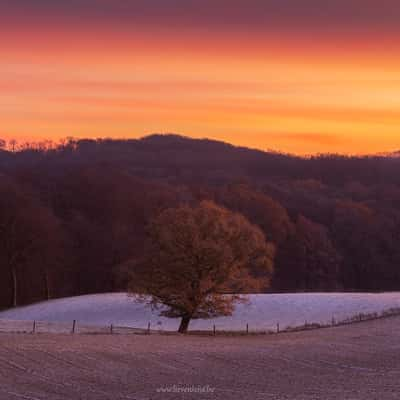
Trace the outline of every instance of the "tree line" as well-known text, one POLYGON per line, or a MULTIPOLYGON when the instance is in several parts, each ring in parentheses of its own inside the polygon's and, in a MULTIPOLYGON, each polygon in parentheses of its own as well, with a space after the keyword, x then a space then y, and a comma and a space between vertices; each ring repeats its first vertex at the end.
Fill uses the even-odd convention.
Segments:
MULTIPOLYGON (((131 276, 125 265, 144 258, 148 251, 149 224, 167 210, 198 206, 207 201, 244 218, 262 232, 267 242, 274 247, 273 257, 274 273, 267 278, 256 268, 251 267, 243 282, 256 281, 251 291, 399 290, 400 286, 400 160, 395 157, 351 157, 324 155, 307 158, 235 147, 227 144, 208 140, 195 140, 182 137, 154 135, 140 140, 66 140, 58 144, 0 143, 0 307, 5 308, 50 298, 82 294, 126 290, 131 283, 131 276)), ((246 291, 245 287, 231 281, 231 290, 246 291)))

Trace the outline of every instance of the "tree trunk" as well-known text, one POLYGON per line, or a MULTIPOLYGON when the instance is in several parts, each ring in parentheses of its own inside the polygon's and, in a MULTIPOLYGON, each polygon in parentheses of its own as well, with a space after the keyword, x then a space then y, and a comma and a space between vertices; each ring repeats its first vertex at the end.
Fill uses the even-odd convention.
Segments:
POLYGON ((45 270, 44 272, 44 276, 45 292, 46 300, 50 300, 51 296, 50 289, 49 275, 48 271, 45 270))
POLYGON ((187 333, 189 325, 191 318, 190 316, 183 316, 178 330, 179 333, 187 333))
POLYGON ((17 302, 17 272, 15 268, 12 268, 12 272, 13 290, 13 303, 12 301, 13 307, 17 307, 18 303, 17 302))

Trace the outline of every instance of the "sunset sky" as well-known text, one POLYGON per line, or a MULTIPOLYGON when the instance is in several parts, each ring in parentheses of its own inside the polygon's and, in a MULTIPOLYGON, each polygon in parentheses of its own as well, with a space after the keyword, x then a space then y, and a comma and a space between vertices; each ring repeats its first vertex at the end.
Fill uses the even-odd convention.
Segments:
POLYGON ((207 137, 245 146, 303 154, 320 152, 373 153, 400 149, 400 0, 245 0, 140 0, 0 0, 0 138, 24 140, 60 139, 67 136, 82 137, 139 137, 156 132, 174 132, 193 137, 207 137))

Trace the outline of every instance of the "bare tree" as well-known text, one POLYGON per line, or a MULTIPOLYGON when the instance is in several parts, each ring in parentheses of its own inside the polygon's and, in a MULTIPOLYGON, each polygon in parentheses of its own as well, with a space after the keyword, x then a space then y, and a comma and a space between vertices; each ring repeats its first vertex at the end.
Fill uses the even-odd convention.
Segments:
POLYGON ((17 141, 18 140, 12 139, 9 142, 9 147, 10 147, 12 152, 14 153, 16 151, 17 141))
POLYGON ((22 271, 28 266, 38 266, 37 270, 43 277, 45 296, 50 297, 51 293, 49 267, 55 265, 55 253, 57 249, 59 238, 58 222, 54 215, 29 194, 22 191, 20 187, 11 181, 4 178, 0 184, 0 264, 7 270, 11 277, 12 285, 11 289, 12 293, 11 305, 15 307, 19 304, 19 283, 24 277, 22 271))
POLYGON ((186 333, 192 318, 206 318, 229 315, 233 312, 235 303, 244 299, 239 293, 247 293, 258 288, 260 284, 264 286, 272 270, 274 251, 273 245, 266 243, 264 235, 260 229, 250 223, 240 214, 234 213, 205 200, 197 207, 182 206, 175 209, 168 209, 152 220, 148 227, 149 239, 144 258, 132 266, 129 290, 143 301, 160 310, 162 316, 181 318, 179 332, 186 333), (257 280, 249 273, 256 268, 261 272, 257 280))

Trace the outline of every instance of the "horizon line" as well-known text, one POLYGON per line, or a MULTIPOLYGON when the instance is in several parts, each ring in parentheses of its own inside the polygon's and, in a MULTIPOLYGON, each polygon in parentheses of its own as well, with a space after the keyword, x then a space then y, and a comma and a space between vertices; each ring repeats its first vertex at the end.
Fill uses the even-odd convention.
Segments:
POLYGON ((47 138, 31 140, 23 139, 2 139, 0 136, 0 150, 12 152, 21 152, 28 149, 43 150, 53 150, 61 147, 69 143, 84 141, 112 141, 116 142, 121 141, 139 141, 154 137, 171 137, 194 141, 208 141, 228 145, 234 148, 251 150, 267 154, 277 154, 285 156, 308 159, 314 157, 338 156, 350 158, 387 157, 392 157, 400 154, 400 150, 395 149, 390 151, 385 151, 373 153, 356 153, 334 152, 323 152, 297 153, 269 148, 264 149, 250 146, 236 144, 228 141, 205 136, 203 137, 194 137, 183 134, 171 132, 153 132, 142 136, 134 137, 122 137, 100 136, 96 137, 82 136, 70 136, 62 137, 56 140, 47 138))

